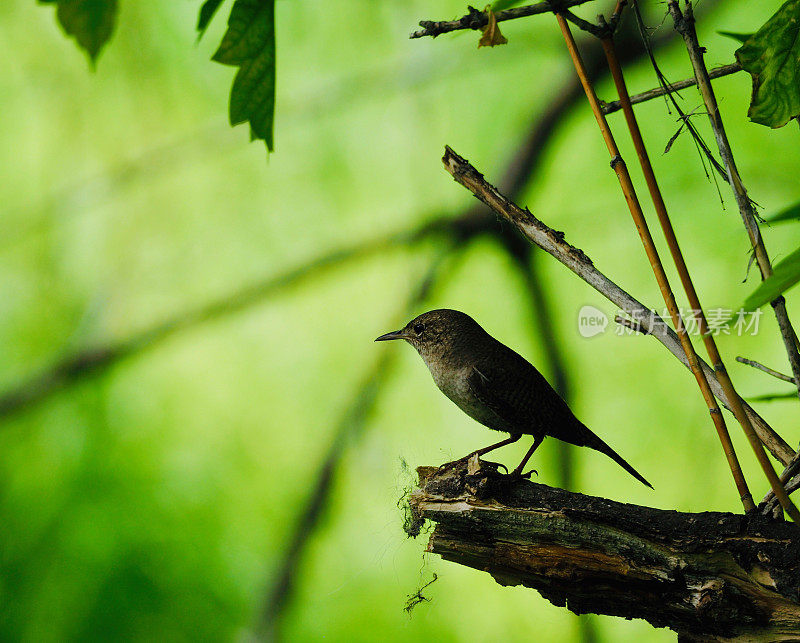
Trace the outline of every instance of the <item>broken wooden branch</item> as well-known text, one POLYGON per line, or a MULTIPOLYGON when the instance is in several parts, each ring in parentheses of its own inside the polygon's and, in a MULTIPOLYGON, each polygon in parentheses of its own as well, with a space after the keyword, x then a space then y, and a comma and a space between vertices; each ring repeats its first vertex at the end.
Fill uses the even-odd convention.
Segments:
POLYGON ((451 561, 490 573, 499 584, 530 586, 551 602, 578 614, 593 613, 645 619, 655 627, 667 627, 692 640, 715 640, 739 637, 746 640, 797 641, 800 623, 800 527, 761 516, 718 512, 686 513, 633 505, 571 492, 527 481, 508 482, 495 465, 474 459, 441 471, 434 467, 418 467, 419 484, 408 500, 416 520, 409 531, 415 534, 425 519, 434 523, 427 550, 451 561))

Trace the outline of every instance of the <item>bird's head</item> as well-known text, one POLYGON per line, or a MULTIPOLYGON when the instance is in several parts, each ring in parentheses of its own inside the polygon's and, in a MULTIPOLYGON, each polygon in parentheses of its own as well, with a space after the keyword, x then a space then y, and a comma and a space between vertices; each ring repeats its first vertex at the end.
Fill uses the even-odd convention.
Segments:
POLYGON ((470 317, 464 313, 449 309, 437 309, 422 314, 412 320, 402 329, 381 335, 374 341, 385 341, 399 339, 405 340, 415 348, 427 363, 430 358, 444 358, 452 354, 453 348, 474 337, 476 331, 481 332, 481 327, 470 317))

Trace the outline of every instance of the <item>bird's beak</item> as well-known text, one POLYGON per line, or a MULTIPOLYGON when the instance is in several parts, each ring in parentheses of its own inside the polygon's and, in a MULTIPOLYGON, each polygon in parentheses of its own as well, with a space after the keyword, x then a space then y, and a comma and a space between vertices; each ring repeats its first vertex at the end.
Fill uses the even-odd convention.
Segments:
POLYGON ((405 339, 407 336, 403 329, 387 333, 376 338, 374 341, 385 341, 399 339, 405 339))

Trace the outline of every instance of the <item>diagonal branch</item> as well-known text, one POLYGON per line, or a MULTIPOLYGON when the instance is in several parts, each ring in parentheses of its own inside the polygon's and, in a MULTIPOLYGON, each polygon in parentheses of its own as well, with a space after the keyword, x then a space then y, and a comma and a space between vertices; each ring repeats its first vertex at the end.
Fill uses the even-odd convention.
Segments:
MULTIPOLYGON (((565 241, 563 233, 554 230, 535 217, 526 209, 522 209, 504 196, 494 187, 467 161, 450 148, 446 146, 443 161, 445 168, 459 184, 465 187, 497 214, 517 227, 525 237, 548 253, 627 314, 661 343, 688 368, 688 363, 685 353, 675 332, 658 316, 598 270, 586 254, 565 241)), ((784 440, 747 404, 743 403, 745 411, 752 422, 759 438, 776 459, 786 465, 795 453, 784 440)), ((714 395, 729 409, 728 400, 712 369, 702 360, 698 360, 705 374, 714 395)))

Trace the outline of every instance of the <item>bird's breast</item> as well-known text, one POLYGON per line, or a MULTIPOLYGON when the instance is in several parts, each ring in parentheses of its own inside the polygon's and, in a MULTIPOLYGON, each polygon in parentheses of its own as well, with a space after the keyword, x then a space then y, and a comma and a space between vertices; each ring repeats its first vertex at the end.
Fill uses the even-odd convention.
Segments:
POLYGON ((469 383, 469 379, 473 373, 473 366, 465 366, 458 368, 438 368, 429 364, 429 369, 438 388, 466 414, 485 426, 497 430, 505 431, 509 430, 501 418, 477 398, 469 383))

